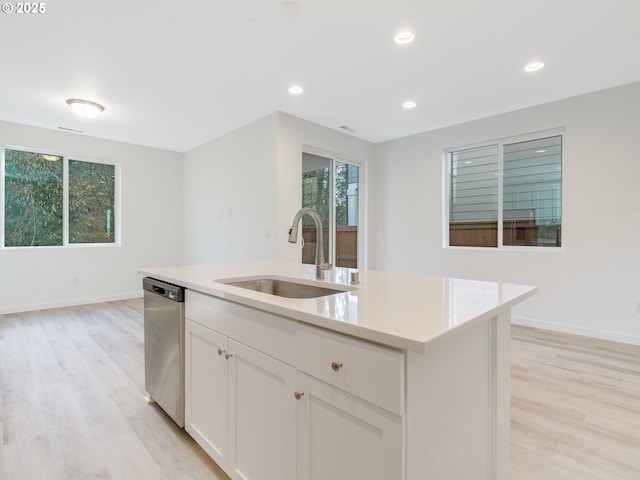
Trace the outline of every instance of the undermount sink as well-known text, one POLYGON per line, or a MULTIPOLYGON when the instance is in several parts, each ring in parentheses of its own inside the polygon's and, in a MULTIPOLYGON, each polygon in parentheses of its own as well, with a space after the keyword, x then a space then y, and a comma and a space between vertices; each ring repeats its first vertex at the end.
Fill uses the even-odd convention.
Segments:
POLYGON ((253 279, 236 280, 232 279, 226 280, 218 280, 218 282, 233 286, 281 297, 304 299, 307 298, 314 298, 336 294, 351 290, 347 288, 342 289, 327 288, 327 287, 296 282, 273 278, 257 278, 253 279))

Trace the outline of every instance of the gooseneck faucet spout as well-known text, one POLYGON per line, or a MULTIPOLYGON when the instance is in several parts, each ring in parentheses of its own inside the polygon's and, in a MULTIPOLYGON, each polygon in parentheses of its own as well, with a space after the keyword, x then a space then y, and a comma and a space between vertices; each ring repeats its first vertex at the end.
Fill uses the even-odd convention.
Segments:
POLYGON ((325 262, 324 253, 323 234, 322 223, 318 214, 313 208, 305 207, 297 212, 294 218, 292 226, 289 231, 289 236, 288 241, 291 243, 296 243, 298 236, 298 229, 300 221, 303 215, 308 214, 314 220, 316 227, 316 279, 324 279, 324 270, 330 270, 333 266, 330 264, 325 262))

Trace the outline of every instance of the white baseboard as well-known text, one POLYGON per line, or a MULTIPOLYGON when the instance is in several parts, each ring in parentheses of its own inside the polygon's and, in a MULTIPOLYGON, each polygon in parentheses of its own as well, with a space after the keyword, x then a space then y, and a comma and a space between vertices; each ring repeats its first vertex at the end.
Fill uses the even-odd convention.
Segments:
POLYGON ((513 324, 537 328, 571 334, 630 344, 636 345, 640 345, 640 336, 585 327, 576 326, 522 317, 513 316, 512 319, 513 324))
POLYGON ((0 315, 7 314, 12 314, 32 311, 74 306, 98 303, 132 299, 137 298, 142 298, 142 290, 134 293, 113 295, 100 297, 94 297, 70 299, 56 302, 52 302, 37 304, 33 304, 19 305, 0 308, 0 315))

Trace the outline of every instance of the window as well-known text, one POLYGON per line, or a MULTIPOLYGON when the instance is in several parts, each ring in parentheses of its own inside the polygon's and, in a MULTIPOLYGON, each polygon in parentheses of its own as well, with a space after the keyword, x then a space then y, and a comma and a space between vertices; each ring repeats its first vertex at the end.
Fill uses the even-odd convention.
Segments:
MULTIPOLYGON (((323 237, 325 241, 325 257, 328 262, 340 267, 358 268, 359 239, 358 235, 359 213, 359 184, 360 166, 350 162, 304 152, 302 156, 302 207, 310 207, 317 211, 323 224, 323 237)), ((301 219, 304 244, 302 254, 303 263, 315 264, 315 247, 316 229, 313 220, 305 215, 301 219)))
POLYGON ((562 203, 562 133, 532 138, 508 140, 466 148, 447 151, 447 201, 448 245, 474 247, 557 247, 561 247, 562 203))
POLYGON ((71 159, 61 155, 5 148, 3 159, 3 223, 2 234, 4 247, 60 246, 84 244, 116 244, 118 236, 117 226, 118 214, 116 200, 117 164, 71 159))

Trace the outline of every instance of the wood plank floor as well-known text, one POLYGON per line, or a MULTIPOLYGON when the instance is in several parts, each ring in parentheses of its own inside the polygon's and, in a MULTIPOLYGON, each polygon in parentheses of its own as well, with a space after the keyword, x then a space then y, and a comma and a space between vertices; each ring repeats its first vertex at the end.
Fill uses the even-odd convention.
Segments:
MULTIPOLYGON (((229 480, 184 431, 176 427, 160 409, 144 403, 143 334, 142 300, 126 301, 0 316, 0 480, 116 479, 229 480)), ((512 356, 512 480, 636 480, 640 479, 640 348, 514 326, 512 356)))
POLYGON ((141 300, 126 301, 0 316, 0 480, 118 479, 192 480, 209 479, 224 480, 228 478, 185 432, 179 428, 155 405, 149 406, 144 400, 143 333, 143 308, 141 300))
POLYGON ((511 479, 516 480, 579 480, 640 480, 640 347, 515 326, 512 332, 512 448, 511 479))

